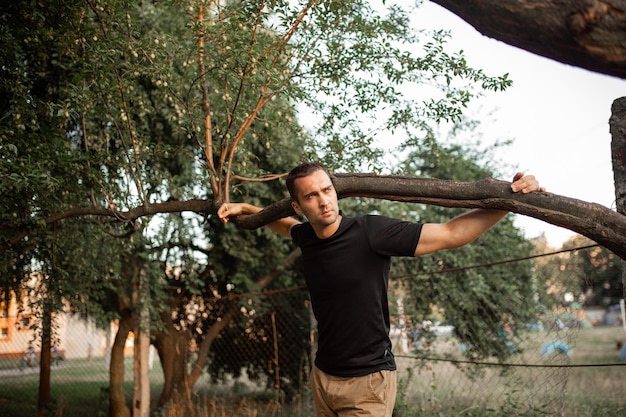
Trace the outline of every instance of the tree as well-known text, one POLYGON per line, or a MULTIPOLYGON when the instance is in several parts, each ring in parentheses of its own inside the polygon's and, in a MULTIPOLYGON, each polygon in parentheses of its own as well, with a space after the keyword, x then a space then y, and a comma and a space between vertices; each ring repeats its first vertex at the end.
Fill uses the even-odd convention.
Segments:
MULTIPOLYGON (((250 232, 235 240, 224 232, 220 238, 211 215, 221 202, 240 192, 263 206, 286 195, 278 182, 270 183, 305 153, 350 168, 374 165, 380 152, 371 146, 374 136, 355 126, 358 115, 366 112, 384 128, 420 129, 425 117, 448 121, 458 117, 461 109, 475 94, 474 85, 498 91, 511 83, 506 77, 491 77, 469 66, 460 54, 449 55, 444 51, 445 35, 439 33, 422 45, 408 27, 405 11, 393 7, 385 16, 374 13, 366 2, 292 4, 247 2, 150 4, 132 4, 109 1, 72 4, 45 1, 30 5, 18 4, 2 9, 2 115, 0 152, 3 202, 0 223, 4 285, 18 287, 34 261, 56 271, 72 295, 80 285, 76 270, 88 271, 89 291, 71 299, 76 309, 122 320, 115 346, 122 344, 141 306, 133 302, 138 276, 157 277, 155 261, 161 261, 161 270, 184 267, 190 286, 210 289, 216 275, 218 295, 227 295, 231 284, 240 292, 253 285, 254 276, 264 277, 258 251, 246 254, 240 247, 260 238, 268 255, 278 253, 286 248, 261 233, 250 232), (61 234, 68 244, 86 238, 82 228, 119 239, 88 239, 78 260, 68 251, 56 251, 48 257, 44 249, 58 243, 61 234), (296 123, 295 103, 305 103, 319 120, 316 131, 308 136, 296 123), (401 89, 428 82, 438 87, 424 101, 405 102, 401 89), (175 234, 156 236, 151 233, 161 221, 165 232, 175 227, 192 233, 185 241, 175 234), (108 254, 112 270, 94 261, 99 270, 87 268, 101 250, 108 254), (157 216, 157 213, 197 212, 199 216, 157 216), (409 53, 405 44, 419 45, 418 54, 409 53)), ((111 390, 113 415, 124 415, 128 411, 116 386, 111 390)), ((121 368, 116 360, 111 367, 112 385, 121 368)), ((226 318, 231 308, 216 312, 216 319, 226 318)), ((157 291, 160 281, 154 278, 150 287, 157 291)), ((204 353, 211 347, 210 338, 205 338, 204 353)), ((200 361, 193 375, 202 370, 200 361)))
POLYGON ((503 1, 493 0, 432 0, 460 17, 486 36, 497 39, 506 43, 563 63, 626 79, 626 52, 623 40, 626 36, 624 27, 626 6, 623 1, 550 1, 528 0, 503 1))
MULTIPOLYGON (((615 191, 617 212, 626 215, 626 162, 624 156, 624 149, 626 149, 626 98, 622 98, 615 100, 612 106, 612 114, 610 120, 610 129, 612 136, 611 149, 616 193, 615 191)), ((622 272, 623 270, 622 280, 624 291, 624 298, 626 298, 626 268, 626 259, 621 255, 622 261, 622 272)))
MULTIPOLYGON (((408 288, 410 296, 405 304, 410 304, 419 321, 430 318, 434 309, 440 313, 440 320, 454 324, 454 335, 466 346, 465 355, 474 359, 480 359, 493 356, 502 362, 517 350, 510 348, 521 328, 514 325, 528 323, 535 317, 540 308, 534 301, 535 284, 529 262, 487 266, 483 268, 465 268, 474 265, 488 265, 496 260, 520 258, 530 254, 531 246, 521 233, 513 224, 511 218, 507 217, 472 244, 450 251, 441 251, 431 255, 400 261, 401 275, 409 275, 401 282, 408 288), (512 333, 499 332, 506 318, 512 333)), ((463 146, 458 142, 463 138, 468 143, 474 143, 476 125, 470 123, 453 129, 449 143, 424 139, 419 147, 408 155, 398 174, 420 177, 470 181, 493 176, 496 168, 490 156, 491 149, 479 149, 474 146, 463 146)), ((444 222, 463 211, 429 205, 399 204, 402 213, 393 214, 406 219, 418 219, 424 222, 444 222)))
MULTIPOLYGON (((422 68, 428 64, 447 65, 457 68, 453 71, 462 76, 482 78, 485 85, 492 88, 497 88, 496 80, 486 78, 479 72, 475 72, 468 68, 461 71, 458 68, 459 64, 464 65, 460 56, 458 60, 453 57, 442 55, 445 60, 437 62, 438 57, 437 53, 442 52, 440 47, 435 46, 435 44, 427 44, 427 51, 432 55, 427 55, 426 59, 419 59, 410 63, 418 68, 422 68)), ((84 208, 60 212, 55 215, 43 219, 45 223, 57 221, 60 218, 71 216, 95 214, 115 217, 116 210, 107 209, 102 207, 82 207, 84 208)), ((136 211, 127 213, 131 220, 160 211, 180 210, 182 205, 173 203, 157 206, 153 204, 139 208, 136 211)), ((13 247, 19 243, 25 232, 26 224, 18 224, 13 226, 7 231, 8 236, 3 245, 4 248, 13 247), (15 230, 17 234, 10 232, 15 230)), ((445 101, 436 101, 434 106, 429 107, 429 111, 417 111, 413 113, 417 115, 430 114, 435 116, 440 115, 443 117, 442 110, 446 108, 445 101)), ((191 201, 185 206, 191 210, 196 210, 202 212, 211 212, 214 208, 209 204, 191 201)), ((551 221, 551 216, 545 213, 540 213, 539 217, 552 223, 565 227, 571 228, 569 224, 571 220, 564 220, 562 218, 551 221)), ((408 114, 404 111, 398 111, 392 119, 398 124, 401 117, 405 118, 405 123, 410 123, 414 119, 406 120, 408 114)), ((328 68, 323 66, 315 66, 311 71, 324 75, 323 68, 328 68)), ((576 228, 571 229, 584 234, 588 233, 588 227, 583 226, 583 230, 576 228)), ((346 13, 352 10, 335 10, 336 13, 341 12, 346 13)), ((583 210, 594 210, 594 207, 582 207, 583 210)), ((366 105, 372 105, 362 100, 359 104, 366 105)), ((333 123, 327 123, 322 126, 333 126, 333 123)), ((320 77, 316 79, 328 79, 328 77, 320 77)), ((598 236, 589 236, 597 240, 598 236)), ((569 207, 579 208, 574 204, 569 207)), ((538 202, 533 202, 533 204, 542 205, 538 202)), ((5 151, 9 151, 10 147, 6 147, 5 151)), ((314 87, 320 87, 321 84, 319 84, 314 87)), ((460 68, 467 68, 465 65, 460 68)), ((332 122, 332 117, 328 119, 332 122)), ((564 217, 568 217, 567 212, 564 217)), ((468 98, 467 94, 463 95, 468 98)), ((522 214, 529 214, 525 212, 522 214)))
MULTIPOLYGON (((332 167, 352 171, 377 167, 382 152, 373 145, 378 130, 404 132, 412 140, 427 130, 427 121, 443 122, 458 120, 464 106, 484 89, 501 90, 511 84, 506 75, 493 77, 471 67, 462 55, 445 52, 446 33, 436 31, 425 41, 410 29, 406 12, 396 6, 377 14, 367 2, 221 2, 127 3, 109 0, 77 4, 54 1, 8 5, 1 14, 0 110, 0 188, 3 198, 0 214, 0 265, 4 287, 18 287, 34 262, 57 271, 71 290, 80 286, 70 266, 74 262, 89 271, 90 296, 72 300, 76 306, 98 304, 89 311, 125 319, 140 307, 132 303, 135 279, 143 274, 153 279, 150 288, 165 297, 159 282, 168 268, 183 270, 189 295, 196 288, 215 289, 220 298, 229 295, 229 287, 244 292, 255 285, 255 278, 271 275, 258 257, 286 253, 289 249, 256 229, 233 238, 212 216, 222 201, 244 197, 271 209, 249 219, 255 229, 272 217, 291 214, 284 200, 272 205, 286 195, 278 180, 296 159, 317 156, 332 167), (81 229, 108 237, 90 238, 78 263, 70 252, 48 251, 63 233, 64 239, 82 238, 81 229), (113 270, 95 261, 99 270, 86 267, 102 249, 114 266, 113 270), (426 86, 422 100, 408 101, 401 92, 426 86), (139 262, 137 271, 123 270, 128 258, 139 262), (312 125, 306 131, 299 126, 298 119, 312 125), (259 252, 251 241, 267 243, 259 252), (189 231, 188 239, 170 231, 189 231), (120 298, 109 297, 119 287, 120 298)), ((498 207, 533 215, 556 224, 580 228, 616 248, 624 237, 622 223, 600 209, 547 195, 512 197, 504 183, 463 184, 393 177, 337 175, 338 188, 343 197, 360 195, 442 205, 498 207), (589 212, 608 218, 608 227, 599 230, 588 224, 589 212)), ((222 319, 233 309, 220 306, 213 317, 222 319)), ((118 394, 114 405, 121 416, 126 408, 118 394)), ((224 327, 207 323, 212 337, 224 327)), ((180 323, 175 336, 185 335, 187 322, 180 323)), ((171 312, 182 306, 169 298, 171 312)), ((211 338, 205 338, 204 354, 211 348, 211 338)), ((169 315, 162 325, 166 330, 173 320, 169 315)), ((131 324, 125 322, 119 339, 131 324)), ((203 370, 200 361, 193 375, 203 370)), ((182 296, 182 302, 196 301, 182 296)))
MULTIPOLYGON (((620 1, 601 2, 597 1, 574 1, 568 2, 523 0, 502 2, 490 0, 465 1, 461 0, 431 0, 456 14, 485 35, 554 60, 598 72, 623 78, 626 76, 626 63, 624 51, 624 12, 626 5, 620 1)), ((624 100, 620 99, 613 102, 611 121, 613 166, 615 173, 615 182, 618 213, 625 214, 624 195, 626 165, 620 156, 624 147, 624 129, 621 121, 624 108, 624 100)), ((622 258, 622 269, 626 270, 626 255, 619 249, 624 247, 624 241, 616 246, 607 246, 622 258)), ((607 243, 581 231, 582 234, 604 244, 607 243)), ((626 289, 626 274, 622 279, 626 289)))
MULTIPOLYGON (((622 274, 621 262, 613 253, 600 246, 573 252, 570 258, 571 267, 569 269, 574 271, 578 288, 574 295, 587 305, 608 307, 610 305, 618 304, 623 295, 622 274)), ((564 249, 583 247, 593 245, 591 241, 582 237, 574 237, 563 245, 564 249)))
MULTIPOLYGON (((626 77, 626 63, 624 49, 624 12, 626 5, 620 1, 574 1, 568 2, 523 0, 502 2, 495 0, 477 0, 473 1, 455 0, 432 0, 436 3, 456 14, 483 34, 509 44, 557 61, 598 72, 623 78, 626 77)), ((624 99, 615 101, 612 107, 611 130, 613 135, 612 150, 618 213, 625 214, 624 195, 626 165, 620 156, 624 147, 624 130, 621 122, 624 105, 624 99)), ((622 258, 622 269, 626 270, 626 255, 618 249, 624 247, 624 241, 616 246, 607 246, 622 258)), ((584 235, 600 242, 602 241, 583 232, 584 235)), ((623 284, 626 292, 626 275, 623 275, 623 284)))
POLYGON ((607 307, 618 303, 623 296, 622 269, 620 260, 611 251, 582 236, 576 236, 564 243, 559 253, 537 262, 536 270, 539 286, 544 289, 538 293, 547 298, 545 304, 549 306, 568 306, 573 301, 581 303, 587 306, 596 306, 607 307))

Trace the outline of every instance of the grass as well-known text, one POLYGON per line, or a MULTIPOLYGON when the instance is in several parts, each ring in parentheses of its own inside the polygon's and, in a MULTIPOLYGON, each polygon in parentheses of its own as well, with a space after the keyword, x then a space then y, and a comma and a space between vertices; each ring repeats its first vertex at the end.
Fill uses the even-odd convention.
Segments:
MULTIPOLYGON (((401 359, 401 386, 395 416, 519 416, 560 415, 568 417, 597 417, 624 415, 626 408, 626 366, 621 366, 616 345, 618 338, 626 339, 626 334, 621 327, 600 327, 589 329, 576 329, 554 333, 542 332, 532 333, 519 345, 525 353, 512 356, 508 362, 519 366, 503 367, 431 361, 421 363, 413 359, 401 359), (544 344, 555 339, 566 341, 572 349, 569 355, 556 353, 551 356, 542 355, 541 349, 544 344), (563 365, 589 365, 614 364, 610 366, 559 367, 563 365), (539 363, 549 367, 533 367, 539 363)), ((435 351, 457 359, 464 359, 458 352, 458 345, 450 341, 440 342, 435 351)))
MULTIPOLYGON (((619 327, 600 327, 589 329, 577 329, 557 336, 573 348, 571 355, 548 358, 536 353, 545 342, 557 335, 539 332, 523 342, 524 354, 515 356, 510 360, 519 364, 551 364, 568 363, 574 365, 611 364, 616 366, 554 368, 522 367, 500 368, 432 361, 421 362, 413 358, 398 358, 401 380, 395 417, 510 416, 561 415, 565 417, 611 417, 624 414, 626 405, 626 366, 620 366, 616 343, 618 339, 626 340, 626 333, 619 327), (460 371, 473 370, 475 374, 460 371)), ((191 410, 180 404, 158 414, 163 417, 279 416, 288 417, 312 416, 308 400, 288 406, 273 402, 273 394, 237 381, 229 385, 214 386, 203 381, 192 395, 196 406, 191 410)), ((108 398, 105 393, 108 383, 108 372, 103 360, 66 360, 61 366, 52 368, 51 394, 54 400, 54 415, 61 417, 108 416, 108 398)), ((12 364, 0 362, 0 416, 36 416, 38 376, 37 370, 17 371, 17 361, 13 359, 12 364)), ((156 365, 151 372, 154 402, 159 398, 162 381, 161 370, 156 365)), ((459 347, 450 341, 443 341, 437 352, 455 355, 459 347)), ((127 396, 132 396, 132 367, 129 359, 126 365, 127 396)))
MULTIPOLYGON (((575 417, 598 416, 614 416, 626 414, 626 366, 614 366, 608 367, 578 367, 570 369, 565 400, 567 416, 575 417)), ((621 327, 603 327, 580 332, 572 357, 573 365, 620 363, 616 344, 617 340, 626 341, 626 334, 621 327)))
MULTIPOLYGON (((108 399, 104 394, 108 386, 108 371, 102 359, 91 361, 80 359, 62 361, 60 365, 51 368, 51 396, 55 413, 50 415, 76 417, 88 415, 91 417, 106 416, 108 412, 108 399)), ((20 371, 17 366, 17 360, 2 360, 0 364, 0 416, 36 416, 37 411, 39 376, 38 368, 27 368, 20 371)), ((132 392, 132 363, 129 359, 126 364, 126 370, 127 392, 132 392)))

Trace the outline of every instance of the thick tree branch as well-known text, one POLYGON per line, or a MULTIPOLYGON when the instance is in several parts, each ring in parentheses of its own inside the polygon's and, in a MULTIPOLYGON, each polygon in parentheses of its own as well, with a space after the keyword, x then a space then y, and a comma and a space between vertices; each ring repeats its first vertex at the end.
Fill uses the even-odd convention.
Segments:
MULTIPOLYGON (((626 216, 615 212, 599 204, 590 203, 545 192, 541 193, 519 194, 512 192, 508 182, 488 179, 472 183, 418 178, 390 176, 378 176, 366 174, 343 174, 334 176, 335 185, 340 198, 355 197, 370 197, 374 198, 460 208, 482 208, 506 210, 539 219, 551 224, 563 227, 586 236, 609 249, 622 258, 626 260, 626 216)), ((277 219, 294 214, 288 198, 268 207, 254 215, 240 217, 235 220, 240 227, 251 229, 259 227, 277 219)))
POLYGON ((174 200, 161 203, 147 204, 133 208, 127 211, 120 211, 98 206, 77 207, 69 209, 43 217, 36 225, 0 225, 0 230, 3 234, 0 238, 0 250, 4 250, 16 244, 30 233, 36 228, 49 225, 65 219, 96 216, 110 219, 115 222, 132 222, 142 217, 148 216, 161 213, 176 213, 186 211, 191 211, 199 213, 214 213, 219 208, 220 204, 210 200, 194 199, 195 200, 179 201, 174 200))
POLYGON ((432 0, 461 18, 471 25, 482 34, 539 55, 564 63, 600 73, 626 78, 626 2, 621 0, 437 0, 432 0))
MULTIPOLYGON (((563 227, 586 236, 609 249, 622 258, 626 260, 626 217, 603 206, 545 192, 541 193, 537 192, 524 195, 512 192, 508 182, 491 179, 474 182, 461 182, 420 178, 392 176, 379 176, 371 174, 341 174, 332 176, 340 198, 364 197, 442 206, 446 207, 502 209, 539 219, 551 224, 563 227)), ((120 212, 98 207, 89 207, 70 210, 45 218, 45 223, 49 224, 65 218, 92 215, 110 217, 118 221, 130 222, 144 216, 163 213, 190 211, 207 215, 215 213, 219 205, 213 201, 196 199, 187 201, 174 201, 137 207, 128 211, 120 212)), ((295 214, 287 198, 269 206, 255 215, 241 216, 233 221, 239 226, 248 229, 255 229, 278 219, 295 214)), ((0 245, 0 249, 9 247, 28 233, 25 229, 0 245)))

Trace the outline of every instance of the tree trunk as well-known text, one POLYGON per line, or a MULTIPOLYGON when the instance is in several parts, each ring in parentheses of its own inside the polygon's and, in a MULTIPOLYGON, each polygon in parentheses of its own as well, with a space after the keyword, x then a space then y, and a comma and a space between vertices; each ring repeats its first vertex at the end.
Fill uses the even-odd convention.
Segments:
POLYGON ((563 63, 626 79, 626 2, 619 0, 469 0, 431 0, 460 17, 484 35, 531 52, 563 63))
POLYGON ((50 395, 51 371, 50 367, 51 363, 51 348, 52 326, 52 318, 50 310, 50 302, 46 297, 43 301, 42 330, 41 342, 40 365, 39 387, 38 394, 38 417, 44 417, 50 414, 49 408, 51 396, 50 395))
POLYGON ((234 304, 220 320, 215 322, 210 328, 200 344, 197 359, 193 365, 189 377, 189 382, 192 386, 196 383, 208 361, 208 357, 212 343, 226 326, 239 314, 239 307, 234 304))
POLYGON ((170 318, 164 316, 163 321, 168 328, 164 331, 155 332, 153 343, 158 352, 162 367, 164 378, 164 385, 159 400, 159 406, 165 405, 173 398, 177 398, 187 393, 189 387, 187 370, 189 358, 189 349, 191 337, 188 330, 181 331, 175 328, 172 323, 170 318))
MULTIPOLYGON (((162 313, 162 320, 167 327, 165 331, 154 332, 154 345, 158 352, 162 365, 164 376, 164 386, 159 401, 159 406, 181 399, 183 395, 187 395, 190 389, 195 385, 207 363, 210 350, 212 343, 225 327, 237 316, 239 309, 235 303, 220 320, 214 323, 206 333, 199 346, 196 359, 193 363, 191 371, 187 371, 189 359, 189 347, 191 340, 191 336, 188 331, 180 331, 174 327, 170 317, 166 313, 162 313)), ((276 268, 266 275, 260 278, 257 282, 258 288, 264 288, 268 285, 277 277, 284 267, 291 266, 302 253, 299 248, 292 251, 283 261, 280 268, 276 268)))
MULTIPOLYGON (((610 130, 612 137, 611 148, 614 177, 616 204, 617 212, 626 215, 626 97, 622 97, 614 101, 612 108, 612 114, 610 120, 610 130)), ((622 258, 622 274, 624 293, 622 298, 626 299, 626 260, 622 258)))
POLYGON ((110 399, 110 417, 130 417, 131 413, 125 401, 124 384, 125 369, 124 362, 124 350, 127 338, 133 327, 133 320, 130 314, 124 314, 119 321, 119 327, 111 350, 110 377, 109 393, 110 399))
POLYGON ((189 398, 190 389, 195 385, 207 363, 208 357, 212 343, 215 339, 237 314, 239 308, 235 306, 218 321, 214 323, 200 343, 196 359, 192 365, 191 371, 188 373, 189 357, 189 349, 191 337, 188 331, 179 331, 172 325, 171 320, 165 319, 168 328, 166 332, 159 332, 155 334, 154 344, 157 349, 162 365, 164 376, 164 383, 163 390, 159 399, 159 406, 172 402, 177 404, 185 397, 189 398))
POLYGON ((149 368, 149 356, 150 342, 149 329, 150 325, 149 318, 149 312, 145 308, 140 314, 141 318, 139 324, 135 329, 134 334, 134 382, 132 410, 133 417, 149 417, 150 413, 150 391, 149 368))

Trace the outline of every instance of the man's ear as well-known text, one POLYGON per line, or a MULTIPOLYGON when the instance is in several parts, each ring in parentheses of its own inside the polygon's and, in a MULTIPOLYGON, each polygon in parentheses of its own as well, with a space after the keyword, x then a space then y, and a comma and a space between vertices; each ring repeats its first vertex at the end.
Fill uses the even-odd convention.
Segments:
POLYGON ((298 203, 294 201, 291 202, 292 207, 296 213, 297 215, 301 216, 303 213, 298 203))

